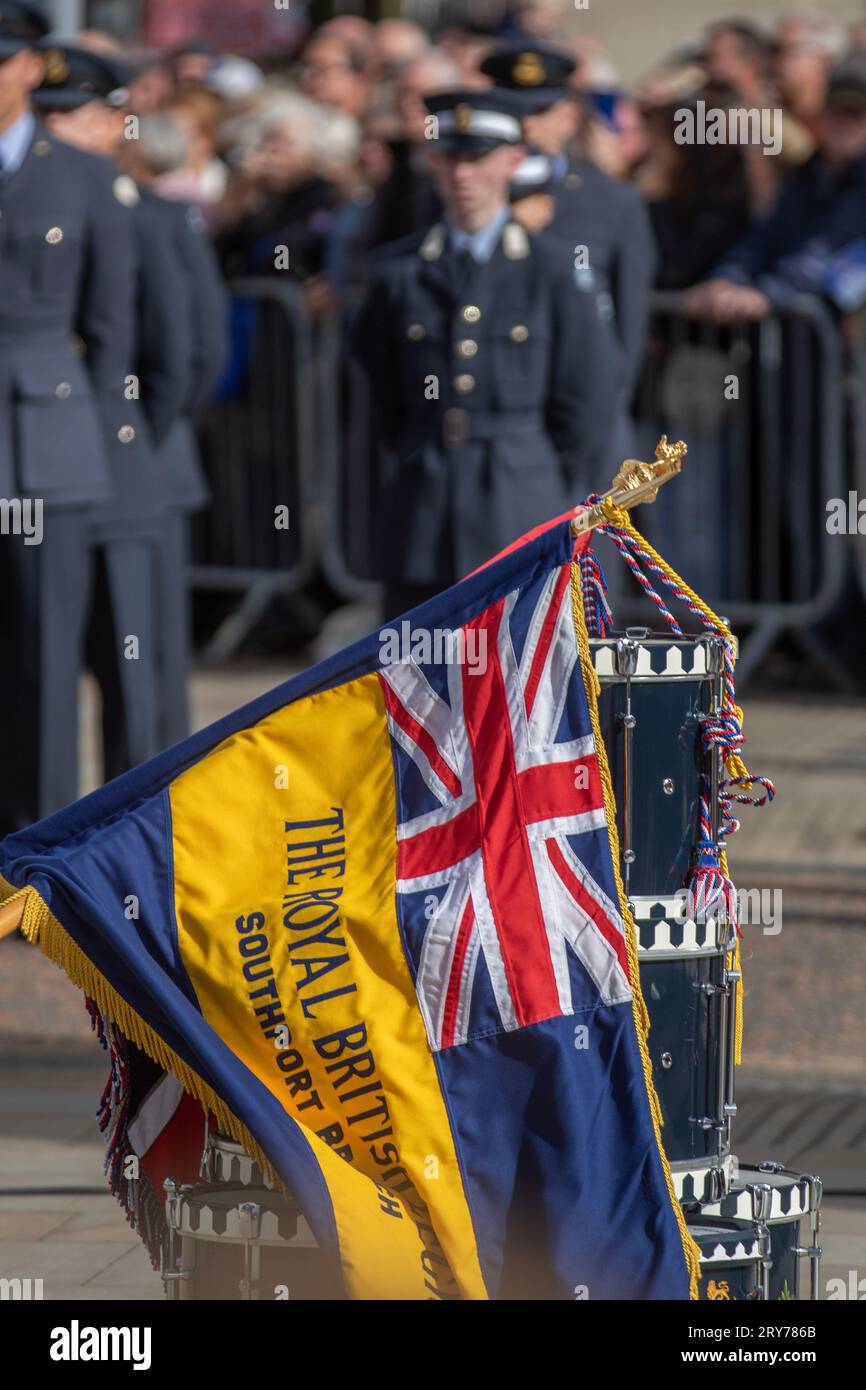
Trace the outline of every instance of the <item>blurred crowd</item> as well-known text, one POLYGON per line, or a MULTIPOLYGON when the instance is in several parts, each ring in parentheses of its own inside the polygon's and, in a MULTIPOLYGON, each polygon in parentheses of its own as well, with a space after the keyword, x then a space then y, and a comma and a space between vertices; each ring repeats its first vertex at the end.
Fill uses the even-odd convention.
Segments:
MULTIPOLYGON (((822 10, 787 12, 771 32, 745 17, 718 20, 626 88, 599 42, 575 39, 564 0, 503 0, 495 22, 449 23, 431 32, 406 19, 335 18, 256 60, 196 40, 170 51, 143 51, 91 29, 64 47, 31 0, 0 0, 0 424, 0 488, 45 500, 47 544, 0 546, 0 639, 29 660, 0 694, 0 755, 10 773, 0 791, 0 829, 21 826, 75 798, 78 673, 86 661, 101 683, 105 774, 119 773, 187 732, 187 568, 190 516, 211 504, 194 553, 218 572, 286 569, 275 517, 297 501, 303 549, 306 472, 324 467, 336 508, 335 473, 356 487, 359 532, 374 511, 389 544, 370 542, 356 569, 386 581, 389 613, 403 613, 471 571, 531 525, 563 512, 629 455, 648 456, 634 404, 663 354, 649 329, 651 290, 682 292, 691 317, 723 325, 763 319, 789 295, 822 297, 856 347, 866 296, 866 23, 848 29, 822 10), (283 337, 269 337, 272 320, 224 284, 243 278, 289 277, 321 332, 298 335, 279 295, 283 337), (144 633, 132 667, 123 643, 144 633), (310 341, 315 373, 297 370, 310 341), (431 117, 445 137, 431 150, 431 117)), ((702 442, 724 446, 718 387, 729 361, 689 341, 670 353, 665 378, 679 394, 671 427, 689 434, 694 480, 679 487, 680 522, 656 509, 674 560, 710 593, 727 592, 731 575, 700 568, 707 555, 753 579, 722 520, 716 547, 704 546, 698 513, 728 517, 730 468, 698 461, 702 442)), ((790 600, 808 588, 808 562, 818 566, 815 442, 826 418, 820 399, 801 429, 790 403, 812 404, 781 347, 783 422, 770 445, 785 462, 800 517, 784 521, 803 578, 756 576, 760 601, 790 600)), ((736 503, 760 525, 749 487, 777 496, 773 476, 741 449, 749 478, 736 503)), ((769 437, 761 409, 746 407, 739 424, 748 441, 769 437)), ((834 407, 846 367, 810 376, 834 407)), ((866 439, 852 409, 850 439, 866 439)))
MULTIPOLYGON (((227 276, 286 272, 302 284, 314 313, 365 283, 377 247, 431 223, 437 207, 425 162, 425 95, 438 90, 490 86, 479 65, 502 39, 557 44, 577 61, 567 95, 556 114, 571 157, 588 160, 613 178, 633 181, 647 203, 658 248, 657 287, 676 291, 709 280, 694 297, 695 310, 717 318, 758 315, 763 309, 758 277, 780 261, 783 280, 792 253, 807 249, 812 288, 833 290, 831 271, 823 265, 818 286, 813 251, 826 229, 828 255, 853 242, 866 224, 866 23, 847 28, 823 10, 789 12, 769 31, 747 18, 724 19, 658 61, 631 91, 624 88, 600 43, 567 34, 557 0, 517 4, 503 24, 454 26, 432 35, 408 20, 337 17, 310 33, 296 53, 272 55, 259 61, 216 52, 204 41, 170 53, 136 53, 129 108, 141 117, 141 139, 127 142, 131 174, 147 163, 157 191, 200 207, 227 276), (782 113, 773 128, 773 158, 758 141, 714 143, 677 137, 682 114, 736 109, 782 113), (749 230, 765 227, 786 182, 795 189, 803 219, 780 245, 748 245, 749 230)), ((544 224, 544 206, 536 199, 522 211, 533 230, 544 224)), ((90 32, 79 40, 95 48, 116 46, 105 35, 90 32)), ((789 263, 794 285, 805 266, 789 263)))

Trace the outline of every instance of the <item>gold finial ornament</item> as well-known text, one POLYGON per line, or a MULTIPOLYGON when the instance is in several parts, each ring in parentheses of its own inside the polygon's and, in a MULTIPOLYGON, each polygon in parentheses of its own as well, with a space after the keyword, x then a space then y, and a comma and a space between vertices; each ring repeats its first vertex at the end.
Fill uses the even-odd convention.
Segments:
POLYGON ((579 535, 606 521, 601 503, 608 501, 626 510, 642 503, 650 503, 654 501, 661 486, 681 471, 683 458, 687 452, 687 444, 681 440, 671 445, 663 434, 655 451, 655 462, 651 463, 630 459, 625 461, 613 480, 611 488, 595 503, 572 520, 573 535, 579 535))

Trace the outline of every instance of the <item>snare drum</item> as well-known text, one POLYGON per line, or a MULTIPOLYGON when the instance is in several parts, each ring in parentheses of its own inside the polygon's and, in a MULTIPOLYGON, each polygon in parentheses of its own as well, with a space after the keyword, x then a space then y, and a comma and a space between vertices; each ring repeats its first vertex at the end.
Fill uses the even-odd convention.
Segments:
POLYGON ((820 1226, 821 1180, 811 1175, 801 1175, 773 1161, 754 1166, 741 1165, 731 1191, 718 1202, 703 1208, 702 1214, 729 1218, 750 1219, 765 1224, 769 1231, 772 1266, 769 1277, 769 1296, 771 1300, 797 1299, 799 1295, 799 1268, 801 1256, 810 1260, 810 1299, 819 1299, 821 1249, 817 1242, 820 1226), (811 1239, 808 1246, 800 1245, 800 1229, 803 1218, 808 1218, 811 1239))
POLYGON ((701 1216, 687 1220, 689 1233, 700 1248, 699 1299, 704 1300, 728 1300, 732 1301, 763 1300, 767 1298, 769 1265, 769 1237, 765 1226, 752 1221, 701 1216))
POLYGON ((594 664, 600 683, 599 714, 616 800, 622 876, 635 919, 642 990, 650 1018, 649 1048, 664 1124, 662 1139, 684 1202, 716 1200, 729 1186, 733 1095, 733 1063, 736 972, 725 968, 733 928, 723 921, 698 924, 686 917, 686 896, 699 829, 701 792, 706 792, 715 819, 719 784, 718 754, 704 752, 701 723, 719 710, 723 696, 724 644, 718 637, 685 638, 651 635, 644 629, 628 629, 623 636, 591 641, 594 664))
POLYGON ((334 1300, 344 1296, 334 1269, 323 1255, 303 1215, 291 1200, 263 1187, 232 1187, 221 1185, 177 1186, 169 1180, 165 1185, 168 1240, 162 1276, 169 1300, 334 1300))

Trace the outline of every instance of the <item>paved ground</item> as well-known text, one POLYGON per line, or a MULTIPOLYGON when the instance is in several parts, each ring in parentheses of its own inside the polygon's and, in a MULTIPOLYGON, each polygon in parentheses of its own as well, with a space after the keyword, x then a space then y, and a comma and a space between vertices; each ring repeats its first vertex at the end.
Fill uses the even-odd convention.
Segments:
MULTIPOLYGON (((92 1116, 105 1076, 101 1060, 75 1063, 68 1058, 52 1066, 20 1064, 3 1066, 0 1096, 0 1278, 43 1278, 45 1299, 133 1300, 162 1298, 162 1284, 116 1202, 106 1191, 102 1171, 102 1147, 92 1116)), ((866 1097, 841 1092, 837 1097, 753 1092, 743 1095, 735 1137, 739 1153, 755 1161, 772 1156, 804 1171, 821 1171, 826 1183, 821 1240, 825 1253, 822 1270, 823 1289, 831 1278, 866 1277, 866 1193, 863 1180, 863 1146, 866 1133, 866 1097)))
MULTIPOLYGON (((746 811, 731 862, 739 888, 763 891, 782 929, 766 931, 760 921, 747 925, 743 951, 746 988, 745 1058, 740 1072, 734 1146, 743 1162, 772 1158, 825 1178, 823 1278, 866 1278, 866 798, 866 708, 853 703, 764 698, 747 702, 748 765, 775 777, 780 793, 771 809, 746 811)), ((48 1298, 129 1299, 162 1297, 162 1284, 105 1186, 101 1168, 101 1144, 92 1117, 104 1080, 104 1065, 78 994, 38 952, 16 937, 0 943, 0 1277, 43 1277, 48 1298)), ((259 663, 193 678, 197 724, 206 724, 292 673, 286 665, 259 663)), ((95 703, 89 684, 83 747, 86 780, 95 783, 94 739, 95 703)))

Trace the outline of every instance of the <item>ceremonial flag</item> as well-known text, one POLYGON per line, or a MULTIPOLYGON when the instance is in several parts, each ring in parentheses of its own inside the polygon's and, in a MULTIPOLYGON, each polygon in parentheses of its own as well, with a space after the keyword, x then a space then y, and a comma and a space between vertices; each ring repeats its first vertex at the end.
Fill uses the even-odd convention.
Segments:
POLYGON ((601 733, 573 539, 567 518, 406 616, 0 846, 0 898, 25 894, 23 928, 86 991, 112 1050, 116 1158, 155 1147, 164 1118, 178 1111, 177 1087, 160 1090, 136 1118, 127 1096, 130 1053, 177 1080, 293 1194, 352 1298, 687 1298, 696 1292, 696 1255, 673 1192, 651 1077, 633 928, 619 878, 613 797, 601 733))

